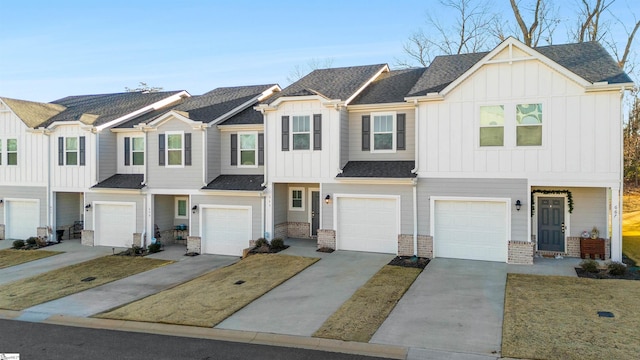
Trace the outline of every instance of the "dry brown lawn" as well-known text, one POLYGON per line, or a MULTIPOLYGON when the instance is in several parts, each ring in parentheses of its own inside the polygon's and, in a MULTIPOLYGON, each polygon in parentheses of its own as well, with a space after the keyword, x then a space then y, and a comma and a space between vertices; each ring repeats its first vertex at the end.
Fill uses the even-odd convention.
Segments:
POLYGON ((636 359, 640 353, 640 307, 637 302, 640 297, 640 281, 624 280, 599 280, 569 277, 508 274, 505 301, 502 348, 502 356, 508 357, 534 359, 565 359, 569 360, 596 359, 636 359), (599 317, 597 311, 608 311, 614 314, 614 318, 599 317))
POLYGON ((62 252, 53 251, 37 250, 25 250, 5 249, 0 251, 0 269, 9 267, 32 261, 44 258, 62 253, 62 252))
POLYGON ((320 259, 274 254, 256 254, 227 267, 215 270, 168 290, 153 295, 108 312, 95 316, 102 318, 152 322, 208 327, 212 327, 261 296, 314 263, 320 259), (236 286, 237 281, 245 282, 236 286))
POLYGON ((386 265, 365 284, 361 287, 333 314, 324 323, 313 335, 315 337, 335 339, 349 341, 368 342, 398 302, 420 273, 422 269, 386 265))
POLYGON ((112 256, 106 256, 81 263, 61 268, 42 274, 0 286, 0 308, 11 310, 22 310, 35 305, 63 297, 129 276, 171 263, 170 261, 138 257, 112 256), (84 282, 80 280, 95 276, 95 280, 84 282))

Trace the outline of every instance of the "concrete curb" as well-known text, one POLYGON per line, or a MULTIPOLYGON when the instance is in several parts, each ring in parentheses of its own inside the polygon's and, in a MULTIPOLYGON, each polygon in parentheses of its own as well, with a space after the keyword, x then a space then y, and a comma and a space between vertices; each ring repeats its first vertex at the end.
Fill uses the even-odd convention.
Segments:
MULTIPOLYGON (((279 334, 197 327, 167 324, 138 322, 132 321, 76 317, 60 315, 53 315, 41 322, 49 324, 122 331, 147 333, 224 341, 287 347, 370 356, 376 356, 394 359, 406 359, 409 349, 401 346, 364 343, 279 334)), ((21 315, 21 312, 0 310, 0 318, 14 319, 21 315)))

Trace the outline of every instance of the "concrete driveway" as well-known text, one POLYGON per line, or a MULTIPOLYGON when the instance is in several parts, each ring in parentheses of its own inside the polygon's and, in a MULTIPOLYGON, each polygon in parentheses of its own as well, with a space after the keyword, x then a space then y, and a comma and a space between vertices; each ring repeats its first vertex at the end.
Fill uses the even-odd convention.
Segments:
POLYGON ((440 350, 448 352, 487 355, 495 357, 501 351, 501 339, 507 264, 490 262, 437 258, 430 262, 372 338, 370 343, 401 345, 410 347, 440 350))

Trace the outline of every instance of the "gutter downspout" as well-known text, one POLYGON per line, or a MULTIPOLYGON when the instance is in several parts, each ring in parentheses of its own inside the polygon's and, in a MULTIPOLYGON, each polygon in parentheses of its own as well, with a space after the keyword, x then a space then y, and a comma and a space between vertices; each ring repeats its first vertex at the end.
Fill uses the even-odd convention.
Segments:
POLYGON ((146 214, 146 197, 143 197, 143 230, 141 236, 141 246, 144 248, 146 248, 146 227, 147 223, 146 214))
POLYGON ((207 150, 207 127, 201 127, 202 133, 202 155, 203 163, 202 170, 203 168, 202 174, 202 178, 203 186, 207 186, 207 171, 208 167, 207 150))
POLYGON ((418 228, 417 224, 418 220, 417 194, 417 179, 414 179, 413 186, 413 238, 413 242, 414 256, 418 257, 418 238, 417 240, 418 232, 418 228))
MULTIPOLYGON (((413 181, 413 242, 414 256, 418 257, 418 221, 417 190, 417 186, 418 178, 416 177, 413 181)), ((419 104, 417 100, 414 100, 415 112, 415 125, 414 136, 415 140, 414 151, 415 167, 411 171, 412 174, 417 174, 419 166, 419 132, 420 128, 419 125, 420 121, 419 110, 419 104)))
POLYGON ((57 227, 57 224, 54 224, 54 218, 52 202, 53 198, 53 194, 51 192, 51 172, 52 174, 51 166, 52 162, 51 155, 51 138, 50 133, 45 130, 43 130, 42 134, 47 137, 47 151, 48 153, 46 159, 48 159, 47 164, 47 202, 46 206, 48 210, 48 222, 52 229, 53 230, 54 225, 57 227))
POLYGON ((261 195, 261 211, 262 209, 261 224, 262 236, 269 239, 266 233, 266 225, 267 221, 266 208, 267 195, 268 173, 268 154, 269 156, 268 147, 268 142, 267 129, 268 127, 266 121, 265 108, 258 108, 263 117, 263 144, 264 150, 263 169, 263 183, 260 185, 264 188, 261 195))

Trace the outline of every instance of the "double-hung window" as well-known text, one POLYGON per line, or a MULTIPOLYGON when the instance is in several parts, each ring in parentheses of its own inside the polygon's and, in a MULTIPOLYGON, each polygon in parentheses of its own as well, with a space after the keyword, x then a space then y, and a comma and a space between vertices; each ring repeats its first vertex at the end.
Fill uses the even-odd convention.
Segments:
POLYGON ((542 145, 542 104, 518 104, 516 107, 516 146, 538 146, 542 145))
POLYGON ((292 134, 293 150, 310 150, 310 116, 307 115, 303 116, 292 116, 292 134))
POLYGON ((373 130, 372 134, 373 140, 373 151, 383 151, 388 150, 392 151, 395 150, 394 135, 394 116, 391 114, 381 114, 379 115, 373 114, 373 130))
POLYGON ((135 137, 131 138, 131 147, 131 161, 132 165, 137 166, 144 165, 144 150, 145 146, 143 137, 135 137))
POLYGON ((253 167, 257 166, 257 156, 258 148, 257 133, 238 133, 239 143, 239 166, 253 167))
POLYGON ((298 211, 303 211, 304 209, 304 188, 290 188, 289 193, 290 194, 289 199, 289 210, 298 211))
POLYGON ((85 166, 85 137, 81 136, 77 137, 73 136, 74 137, 58 137, 58 165, 76 165, 85 166))
POLYGON ((167 144, 166 149, 168 162, 167 165, 170 166, 183 166, 183 133, 166 133, 166 140, 167 144))
POLYGON ((406 114, 402 113, 388 112, 386 113, 374 113, 362 116, 362 151, 379 152, 384 153, 395 152, 398 150, 406 150, 406 114))
POLYGON ((504 146, 504 105, 497 105, 493 106, 480 106, 480 122, 479 143, 481 147, 498 146, 504 146))
POLYGON ((186 197, 176 197, 175 200, 175 218, 188 218, 188 198, 186 197))
POLYGON ((191 155, 192 151, 191 140, 191 133, 185 133, 181 131, 171 131, 158 135, 158 161, 159 166, 174 167, 180 167, 192 165, 191 155))
POLYGON ((10 138, 6 140, 7 144, 7 151, 6 149, 7 157, 7 165, 17 165, 18 147, 17 143, 17 139, 12 139, 10 138))
POLYGON ((78 139, 75 137, 66 137, 65 140, 65 161, 66 165, 78 165, 78 139))

